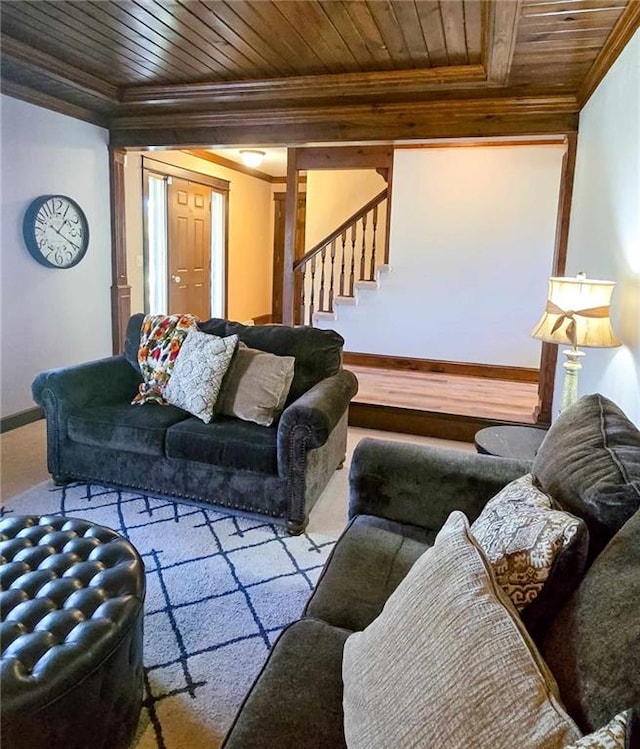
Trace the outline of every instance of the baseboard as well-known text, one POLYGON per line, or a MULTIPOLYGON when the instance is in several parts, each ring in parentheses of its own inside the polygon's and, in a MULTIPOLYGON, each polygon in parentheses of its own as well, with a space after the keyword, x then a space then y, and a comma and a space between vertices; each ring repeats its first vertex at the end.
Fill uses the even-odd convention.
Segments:
POLYGON ((43 408, 35 407, 12 415, 0 418, 0 433, 7 432, 44 418, 43 408))
POLYGON ((400 371, 412 371, 451 374, 532 383, 539 383, 539 369, 531 368, 485 364, 446 361, 353 352, 343 352, 344 365, 362 366, 400 371))
MULTIPOLYGON (((485 427, 509 424, 513 422, 477 417, 421 411, 382 405, 360 403, 351 401, 349 408, 349 426, 425 436, 472 443, 477 432, 485 427)), ((531 422, 526 426, 534 426, 531 422)))

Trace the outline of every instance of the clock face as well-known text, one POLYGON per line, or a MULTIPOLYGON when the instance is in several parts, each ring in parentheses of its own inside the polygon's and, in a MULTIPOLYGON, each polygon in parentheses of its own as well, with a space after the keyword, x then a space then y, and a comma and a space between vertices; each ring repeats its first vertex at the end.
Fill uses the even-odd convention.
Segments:
POLYGON ((47 195, 35 199, 28 208, 23 223, 23 232, 26 245, 32 256, 43 265, 54 268, 70 268, 80 262, 87 250, 89 238, 88 224, 83 211, 75 201, 63 195, 47 195))

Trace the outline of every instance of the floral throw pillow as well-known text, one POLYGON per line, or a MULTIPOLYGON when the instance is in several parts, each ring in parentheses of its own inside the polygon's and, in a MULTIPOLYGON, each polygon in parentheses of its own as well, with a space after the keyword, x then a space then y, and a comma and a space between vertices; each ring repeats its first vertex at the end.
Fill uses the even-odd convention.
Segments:
POLYGON ((187 336, 181 348, 170 379, 164 391, 164 398, 171 404, 182 408, 206 423, 211 421, 223 378, 234 354, 238 341, 238 335, 233 335, 223 338, 198 331, 192 331, 187 336))
POLYGON ((552 616, 578 583, 585 569, 589 535, 583 521, 566 512, 553 509, 551 499, 534 485, 530 473, 509 484, 487 503, 481 514, 471 527, 471 531, 490 561, 498 582, 518 610, 534 638, 547 617, 552 616))
POLYGON ((183 342, 189 332, 196 329, 197 317, 187 314, 175 315, 146 315, 142 324, 138 354, 138 361, 143 378, 132 404, 156 403, 167 404, 162 393, 170 377, 177 357, 183 342))

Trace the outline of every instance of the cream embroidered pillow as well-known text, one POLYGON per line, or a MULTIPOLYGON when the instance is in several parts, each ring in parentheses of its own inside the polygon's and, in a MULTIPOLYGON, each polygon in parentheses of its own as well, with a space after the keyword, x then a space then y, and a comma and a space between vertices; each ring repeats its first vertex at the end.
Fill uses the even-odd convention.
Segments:
POLYGON ((211 421, 223 378, 230 364, 238 339, 237 334, 223 338, 193 330, 186 336, 174 365, 172 374, 166 386, 163 394, 166 401, 171 404, 182 408, 206 423, 211 421))
POLYGON ((431 547, 421 556, 385 604, 383 611, 365 630, 348 636, 343 655, 343 706, 346 743, 349 749, 421 749, 425 747, 491 749, 557 749, 579 738, 580 733, 559 702, 557 686, 510 601, 496 582, 491 566, 469 531, 467 520, 461 512, 452 513, 431 547))
POLYGON ((632 744, 627 744, 630 716, 631 710, 627 710, 615 716, 615 717, 605 726, 571 744, 564 747, 563 749, 624 749, 632 744))
POLYGON ((491 563, 498 582, 521 614, 531 634, 536 635, 544 620, 553 615, 579 583, 585 568, 588 546, 588 534, 585 523, 567 512, 553 509, 551 499, 533 484, 530 473, 509 484, 487 503, 481 514, 471 527, 471 531, 491 563))

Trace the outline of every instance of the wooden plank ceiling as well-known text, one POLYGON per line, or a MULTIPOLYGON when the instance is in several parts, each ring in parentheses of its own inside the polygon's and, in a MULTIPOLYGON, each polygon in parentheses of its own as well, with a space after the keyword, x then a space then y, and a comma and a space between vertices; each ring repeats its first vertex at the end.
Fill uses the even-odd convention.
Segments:
POLYGON ((211 145, 232 142, 297 143, 316 139, 331 140, 554 132, 576 129, 576 113, 605 69, 638 26, 640 2, 632 0, 246 0, 3 0, 1 19, 1 71, 3 92, 109 127, 114 144, 129 145, 184 143, 211 145))

